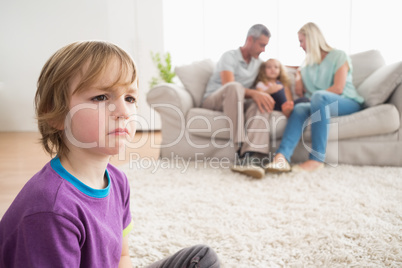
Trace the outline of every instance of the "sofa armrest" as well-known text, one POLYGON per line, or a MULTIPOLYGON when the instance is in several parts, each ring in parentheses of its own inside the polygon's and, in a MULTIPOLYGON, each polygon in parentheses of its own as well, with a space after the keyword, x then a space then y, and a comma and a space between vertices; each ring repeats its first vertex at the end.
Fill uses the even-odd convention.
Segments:
POLYGON ((186 123, 185 119, 188 112, 194 106, 192 97, 191 97, 190 93, 185 90, 184 87, 173 84, 164 83, 152 88, 147 95, 147 101, 152 109, 153 109, 159 113, 161 118, 163 131, 162 132, 162 141, 161 148, 172 146, 180 141, 184 137, 186 123))
POLYGON ((394 104, 398 110, 402 113, 402 83, 396 87, 394 91, 391 95, 387 102, 388 103, 394 104))
POLYGON ((399 141, 402 141, 402 101, 402 83, 400 84, 399 84, 390 97, 387 101, 387 103, 389 103, 394 104, 397 109, 399 113, 400 117, 399 139, 399 141))
MULTIPOLYGON (((189 92, 185 90, 183 86, 181 86, 174 84, 166 83, 162 83, 151 89, 147 94, 147 101, 151 107, 155 109, 156 111, 160 112, 161 108, 167 108, 172 105, 182 112, 184 116, 186 115, 189 110, 194 107, 193 100, 189 92)), ((162 112, 160 116, 163 116, 162 112)))

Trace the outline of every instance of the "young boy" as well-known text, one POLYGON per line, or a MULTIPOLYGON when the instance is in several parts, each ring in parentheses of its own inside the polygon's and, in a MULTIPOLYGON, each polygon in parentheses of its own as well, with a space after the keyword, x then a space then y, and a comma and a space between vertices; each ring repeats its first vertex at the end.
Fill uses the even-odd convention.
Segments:
MULTIPOLYGON (((36 110, 42 145, 51 156, 57 155, 28 181, 3 217, 0 223, 0 267, 131 267, 128 242, 128 234, 133 226, 130 211, 130 188, 125 174, 108 163, 110 156, 117 154, 134 136, 136 129, 133 116, 136 112, 136 101, 138 93, 138 84, 136 67, 129 55, 117 46, 106 42, 89 41, 74 43, 61 48, 47 61, 40 74, 36 96, 36 110)), ((215 253, 206 246, 196 246, 182 250, 152 267, 189 267, 196 264, 205 267, 220 267, 215 253)))

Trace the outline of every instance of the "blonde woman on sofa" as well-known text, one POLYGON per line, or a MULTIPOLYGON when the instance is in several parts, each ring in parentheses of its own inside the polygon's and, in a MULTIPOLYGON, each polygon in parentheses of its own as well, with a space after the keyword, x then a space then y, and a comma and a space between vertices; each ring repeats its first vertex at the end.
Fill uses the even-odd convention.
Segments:
POLYGON ((290 159, 302 135, 304 129, 310 118, 312 123, 311 128, 312 149, 308 160, 300 164, 293 167, 293 170, 310 171, 314 171, 324 167, 324 163, 328 136, 328 125, 331 117, 345 115, 360 111, 364 99, 357 92, 352 83, 352 67, 350 57, 343 51, 335 49, 328 45, 322 33, 316 24, 309 22, 302 27, 298 33, 301 48, 306 52, 306 56, 304 64, 296 76, 296 95, 309 97, 311 102, 305 103, 300 103, 295 106, 290 116, 280 145, 272 162, 265 166, 266 172, 284 172, 291 171, 290 159))

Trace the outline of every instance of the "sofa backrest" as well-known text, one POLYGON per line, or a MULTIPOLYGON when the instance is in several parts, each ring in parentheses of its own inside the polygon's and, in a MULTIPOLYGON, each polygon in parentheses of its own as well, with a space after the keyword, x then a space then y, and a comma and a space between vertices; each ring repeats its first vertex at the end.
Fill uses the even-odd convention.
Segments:
POLYGON ((200 107, 206 88, 207 84, 212 73, 215 67, 215 63, 209 59, 205 59, 207 60, 198 61, 191 64, 175 67, 175 72, 186 89, 191 95, 194 103, 194 107, 200 107))
POLYGON ((352 61, 353 71, 353 84, 357 89, 363 81, 368 77, 375 71, 381 67, 385 65, 385 61, 381 54, 378 50, 371 50, 349 55, 352 61))
MULTIPOLYGON (((361 84, 371 75, 386 64, 381 54, 378 50, 370 50, 363 52, 349 55, 352 61, 353 71, 353 83, 356 89, 359 89, 361 84)), ((291 67, 287 67, 287 71, 290 81, 290 88, 294 99, 297 99, 298 97, 295 92, 294 88, 295 84, 295 77, 296 69, 291 67)), ((361 94, 365 99, 367 98, 366 94, 361 94)))
MULTIPOLYGON (((367 89, 368 79, 371 75, 378 73, 382 69, 386 68, 384 59, 378 50, 371 50, 363 52, 350 55, 353 67, 353 83, 360 94, 363 96, 366 101, 367 106, 373 106, 385 101, 384 98, 388 98, 392 92, 392 88, 388 90, 382 90, 377 93, 375 89, 367 89), (380 92, 384 92, 383 96, 378 97, 376 94, 374 97, 373 92, 377 94, 380 92)), ((209 59, 199 61, 189 64, 175 67, 175 71, 186 90, 189 92, 192 97, 194 106, 196 107, 200 107, 208 81, 215 67, 215 63, 209 59)), ((297 98, 294 92, 294 82, 295 68, 288 68, 289 77, 291 81, 291 91, 295 98, 297 98)), ((400 83, 399 75, 396 80, 389 86, 395 88, 400 83)))

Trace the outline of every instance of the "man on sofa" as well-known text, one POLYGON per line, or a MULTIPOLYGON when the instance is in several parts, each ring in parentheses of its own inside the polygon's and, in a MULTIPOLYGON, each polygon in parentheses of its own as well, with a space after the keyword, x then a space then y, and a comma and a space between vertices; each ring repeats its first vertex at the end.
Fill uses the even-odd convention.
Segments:
POLYGON ((245 44, 237 49, 231 50, 224 53, 219 60, 213 73, 207 85, 206 92, 203 99, 202 106, 204 108, 223 112, 230 122, 232 134, 232 140, 238 155, 232 168, 233 171, 243 173, 258 178, 262 178, 266 172, 261 166, 263 158, 267 158, 269 151, 269 124, 268 126, 269 113, 273 110, 275 102, 271 96, 250 88, 253 84, 258 72, 259 67, 262 62, 259 58, 260 53, 264 52, 267 44, 271 35, 267 27, 261 24, 256 24, 251 27, 248 32, 245 44))

